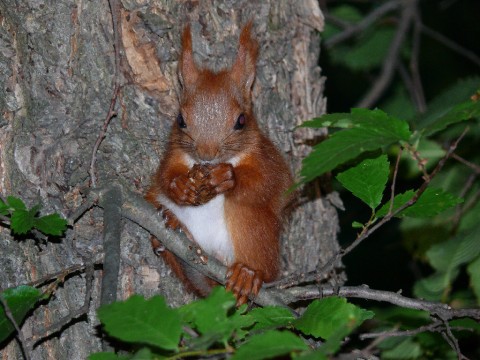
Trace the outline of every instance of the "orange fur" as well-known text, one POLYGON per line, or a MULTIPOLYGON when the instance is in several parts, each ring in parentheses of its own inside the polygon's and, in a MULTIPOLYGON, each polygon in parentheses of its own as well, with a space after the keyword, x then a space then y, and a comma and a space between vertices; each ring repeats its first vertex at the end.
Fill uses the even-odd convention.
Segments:
MULTIPOLYGON (((252 110, 251 90, 255 75, 255 68, 258 52, 258 43, 251 37, 252 25, 250 22, 242 29, 237 57, 231 69, 215 73, 207 69, 198 68, 193 58, 192 39, 189 25, 185 28, 182 38, 182 50, 179 62, 179 77, 182 87, 182 93, 179 116, 173 125, 167 149, 145 198, 158 208, 162 207, 159 197, 166 199, 181 213, 184 207, 195 207, 206 204, 219 195, 223 196, 223 216, 233 247, 233 260, 228 260, 227 288, 236 294, 238 304, 246 302, 249 296, 257 294, 263 282, 275 280, 279 270, 279 242, 284 210, 289 199, 285 194, 292 182, 291 173, 283 157, 270 140, 260 131, 252 110)), ((166 250, 164 257, 182 281, 196 288, 200 293, 205 294, 205 286, 210 286, 211 282, 192 274, 183 263, 166 250)), ((178 219, 170 219, 170 223, 177 223, 178 219)))

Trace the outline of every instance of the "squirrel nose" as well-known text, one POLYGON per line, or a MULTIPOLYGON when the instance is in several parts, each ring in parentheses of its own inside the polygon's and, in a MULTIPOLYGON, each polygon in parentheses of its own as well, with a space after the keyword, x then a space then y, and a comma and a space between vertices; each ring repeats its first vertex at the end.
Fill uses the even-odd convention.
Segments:
POLYGON ((196 151, 198 156, 201 161, 208 162, 214 160, 217 156, 219 151, 218 147, 212 144, 205 143, 201 143, 196 146, 196 151))

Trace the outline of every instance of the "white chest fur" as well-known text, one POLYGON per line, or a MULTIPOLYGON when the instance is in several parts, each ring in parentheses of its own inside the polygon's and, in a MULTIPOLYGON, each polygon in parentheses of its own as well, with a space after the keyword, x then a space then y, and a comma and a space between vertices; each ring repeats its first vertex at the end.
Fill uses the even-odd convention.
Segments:
POLYGON ((179 206, 165 196, 160 195, 157 200, 176 215, 182 224, 187 227, 193 237, 200 247, 208 254, 215 257, 226 265, 232 264, 234 257, 233 245, 227 227, 224 210, 224 195, 218 195, 207 203, 200 206, 179 206))

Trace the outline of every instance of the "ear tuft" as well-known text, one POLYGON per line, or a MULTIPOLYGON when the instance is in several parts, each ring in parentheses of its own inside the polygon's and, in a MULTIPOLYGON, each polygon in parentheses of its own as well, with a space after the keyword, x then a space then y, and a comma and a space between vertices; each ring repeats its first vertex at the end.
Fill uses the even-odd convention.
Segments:
POLYGON ((236 60, 232 68, 231 73, 233 80, 239 85, 246 96, 250 97, 251 90, 255 77, 257 59, 259 46, 257 41, 252 36, 252 29, 253 25, 252 21, 250 21, 242 28, 239 41, 239 46, 236 60))
POLYGON ((192 43, 192 38, 190 25, 189 24, 183 29, 182 40, 182 50, 180 56, 178 67, 178 74, 180 82, 183 88, 185 88, 196 81, 198 77, 198 70, 195 64, 193 56, 192 43))

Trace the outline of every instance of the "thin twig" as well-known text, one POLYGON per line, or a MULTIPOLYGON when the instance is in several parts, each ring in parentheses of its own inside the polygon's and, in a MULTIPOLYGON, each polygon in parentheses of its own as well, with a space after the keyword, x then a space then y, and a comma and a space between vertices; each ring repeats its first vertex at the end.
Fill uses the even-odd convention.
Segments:
POLYGON ((452 158, 456 160, 470 168, 474 171, 476 175, 480 174, 480 166, 469 161, 463 158, 455 153, 453 153, 452 156, 452 158))
POLYGON ((30 360, 31 358, 30 354, 31 354, 32 349, 28 342, 26 340, 22 331, 16 321, 8 305, 6 300, 0 295, 0 302, 2 305, 6 316, 15 329, 17 334, 17 338, 23 353, 24 357, 26 360, 30 360))
POLYGON ((339 262, 341 258, 345 256, 351 252, 367 238, 382 226, 404 210, 414 205, 425 191, 432 180, 443 167, 448 159, 449 159, 456 149, 459 143, 463 138, 469 129, 467 126, 460 136, 452 143, 442 159, 437 164, 430 174, 426 174, 423 182, 410 200, 393 211, 384 216, 381 220, 370 227, 370 223, 362 231, 352 243, 344 249, 341 250, 331 257, 329 261, 325 265, 319 269, 306 274, 294 274, 271 284, 270 286, 280 286, 285 288, 297 285, 301 283, 314 281, 331 271, 335 264, 339 262))
POLYGON ((398 153, 395 165, 394 172, 392 180, 391 188, 390 201, 390 205, 389 209, 388 214, 391 214, 392 212, 395 195, 396 181, 398 173, 400 160, 402 155, 403 149, 401 146, 399 149, 399 153, 398 153))
POLYGON ((451 328, 448 322, 449 321, 444 321, 445 332, 441 334, 445 334, 444 338, 445 337, 450 345, 457 355, 457 359, 460 360, 468 360, 468 358, 464 356, 461 352, 459 344, 457 339, 453 334, 451 330, 451 328))
POLYGON ((418 5, 413 18, 414 25, 413 29, 412 54, 410 58, 410 63, 409 65, 411 74, 412 82, 412 95, 414 99, 414 102, 419 113, 424 113, 427 108, 423 87, 419 70, 420 45, 421 39, 421 27, 422 25, 418 5))
POLYGON ((82 306, 74 311, 70 312, 70 313, 46 328, 35 328, 31 339, 33 342, 37 342, 59 331, 74 320, 83 315, 87 314, 90 308, 90 302, 93 288, 94 263, 89 263, 85 268, 85 293, 84 302, 82 306))
POLYGON ((114 42, 115 61, 114 78, 114 85, 113 94, 111 98, 110 105, 107 115, 102 128, 93 147, 89 172, 91 180, 91 184, 94 189, 97 185, 96 170, 96 158, 98 149, 106 135, 107 130, 110 122, 116 115, 115 111, 114 111, 118 95, 121 87, 119 78, 120 64, 120 37, 118 25, 119 25, 119 5, 117 0, 109 0, 109 3, 111 11, 114 42))
MULTIPOLYGON (((363 31, 376 21, 389 12, 398 8, 401 3, 401 0, 390 0, 377 8, 370 13, 362 19, 363 20, 356 24, 351 24, 347 26, 344 22, 341 26, 345 28, 345 30, 333 36, 325 41, 325 45, 328 49, 358 34, 363 31)), ((327 14, 327 20, 331 20, 333 18, 327 14)))
POLYGON ((480 58, 474 52, 467 49, 463 47, 436 31, 423 24, 421 26, 421 31, 426 35, 439 42, 451 50, 466 58, 475 64, 480 67, 480 58))
POLYGON ((391 337, 413 336, 427 331, 432 332, 440 332, 439 328, 443 329, 443 322, 439 320, 429 324, 421 326, 415 329, 407 330, 391 330, 379 332, 365 333, 359 335, 359 338, 362 340, 381 337, 383 339, 391 337))
POLYGON ((417 0, 403 0, 403 8, 400 21, 393 39, 387 54, 384 60, 380 74, 377 78, 372 88, 357 105, 357 107, 368 108, 374 105, 381 96, 393 78, 394 72, 399 59, 401 48, 415 13, 417 0))

